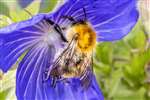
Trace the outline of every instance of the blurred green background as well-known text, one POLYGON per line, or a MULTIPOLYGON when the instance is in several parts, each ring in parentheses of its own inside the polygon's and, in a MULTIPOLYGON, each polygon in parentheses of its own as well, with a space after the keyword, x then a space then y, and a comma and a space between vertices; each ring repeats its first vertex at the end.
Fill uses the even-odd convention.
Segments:
MULTIPOLYGON (((119 41, 113 42, 106 42, 97 44, 94 57, 94 71, 96 75, 100 87, 105 97, 105 100, 150 100, 150 50, 148 40, 149 36, 145 33, 149 33, 146 30, 146 27, 143 25, 141 14, 138 22, 132 31, 123 39, 119 41)), ((59 6, 59 4, 63 3, 63 0, 41 0, 28 0, 0 0, 0 28, 9 25, 9 24, 17 22, 31 18, 30 14, 35 15, 38 13, 46 13, 52 10, 57 6, 55 5, 59 6)), ((19 61, 18 59, 18 61, 14 66, 8 73, 4 74, 0 70, 0 100, 16 100, 15 93, 15 77, 16 67, 19 61)))

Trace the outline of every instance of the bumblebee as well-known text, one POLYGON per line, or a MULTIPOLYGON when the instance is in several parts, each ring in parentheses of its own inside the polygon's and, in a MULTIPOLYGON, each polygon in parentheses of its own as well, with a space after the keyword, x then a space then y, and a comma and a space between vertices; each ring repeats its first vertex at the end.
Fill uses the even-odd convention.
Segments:
POLYGON ((90 76, 93 74, 92 61, 92 56, 93 48, 95 47, 96 43, 96 34, 94 30, 92 29, 91 25, 87 22, 86 17, 85 9, 83 8, 84 13, 85 15, 85 19, 83 20, 77 21, 73 18, 70 16, 62 16, 62 18, 65 18, 71 21, 72 22, 71 26, 67 29, 66 30, 66 38, 68 42, 67 46, 66 47, 63 51, 57 58, 51 66, 49 67, 50 69, 48 70, 46 79, 49 79, 47 78, 52 77, 53 81, 52 82, 52 86, 55 86, 57 82, 58 81, 64 79, 73 78, 75 77, 80 79, 83 86, 84 87, 88 87, 91 81, 91 80, 90 76))

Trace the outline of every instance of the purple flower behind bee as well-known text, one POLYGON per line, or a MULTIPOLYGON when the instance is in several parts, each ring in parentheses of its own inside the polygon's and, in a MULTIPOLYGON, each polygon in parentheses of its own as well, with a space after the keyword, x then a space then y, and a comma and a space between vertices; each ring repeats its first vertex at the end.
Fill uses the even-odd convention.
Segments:
POLYGON ((26 52, 24 57, 19 64, 17 69, 16 82, 16 95, 19 100, 27 100, 25 99, 34 100, 105 100, 96 81, 93 71, 92 59, 93 49, 95 48, 96 42, 103 41, 112 41, 120 39, 129 33, 137 21, 138 17, 138 13, 135 6, 136 4, 136 0, 118 0, 115 2, 108 0, 66 0, 64 4, 57 10, 50 14, 39 14, 26 21, 18 22, 20 23, 13 24, 7 27, 0 29, 0 68, 6 73, 22 54, 26 52))

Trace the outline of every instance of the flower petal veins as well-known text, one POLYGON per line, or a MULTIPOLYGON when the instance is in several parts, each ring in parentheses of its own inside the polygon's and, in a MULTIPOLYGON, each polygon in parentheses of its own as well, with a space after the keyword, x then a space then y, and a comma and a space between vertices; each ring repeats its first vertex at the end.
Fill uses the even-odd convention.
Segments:
POLYGON ((92 80, 91 83, 87 89, 83 89, 81 85, 81 81, 76 77, 66 79, 67 83, 62 80, 57 82, 56 87, 52 87, 51 84, 52 78, 45 81, 43 77, 46 71, 52 64, 54 59, 57 52, 61 47, 63 41, 59 33, 55 30, 53 25, 46 19, 51 20, 57 24, 61 27, 68 27, 72 23, 67 19, 63 18, 63 16, 68 16, 73 17, 76 21, 84 20, 88 22, 92 27, 95 31, 97 36, 97 41, 109 41, 118 40, 125 36, 130 31, 137 21, 138 17, 138 13, 136 10, 136 0, 66 0, 64 4, 61 6, 54 12, 50 14, 39 14, 35 16, 28 20, 17 23, 4 28, 0 28, 0 69, 5 72, 7 72, 23 53, 26 52, 25 57, 21 61, 17 69, 16 82, 16 94, 18 100, 105 100, 100 90, 95 77, 93 74, 90 76, 92 80), (85 9, 85 12, 82 10, 85 9))
POLYGON ((41 33, 38 28, 34 27, 33 26, 33 25, 41 20, 44 16, 45 15, 38 15, 27 21, 24 21, 19 23, 13 24, 7 27, 0 29, 0 38, 1 42, 0 47, 0 64, 1 68, 5 73, 8 70, 26 50, 34 45, 38 42, 39 42, 39 37, 41 33))
POLYGON ((71 82, 68 84, 64 84, 63 82, 59 82, 56 86, 55 88, 50 86, 50 83, 48 82, 43 82, 43 72, 46 70, 43 70, 47 67, 49 67, 49 64, 52 62, 55 50, 52 46, 50 50, 46 45, 37 44, 37 46, 33 47, 27 54, 21 62, 17 71, 17 79, 16 81, 17 85, 16 89, 17 97, 19 100, 25 99, 31 99, 42 100, 40 99, 49 100, 65 100, 69 99, 74 100, 91 100, 95 99, 96 100, 99 98, 103 98, 95 79, 93 75, 93 80, 92 84, 89 88, 88 90, 84 91, 82 89, 78 79, 72 79, 68 80, 71 82))
MULTIPOLYGON (((81 84, 79 79, 69 79, 69 85, 64 84, 64 82, 59 82, 56 86, 55 88, 50 86, 51 80, 44 82, 43 79, 45 71, 51 64, 54 58, 55 53, 56 51, 56 47, 52 44, 54 44, 54 40, 50 45, 47 43, 43 42, 43 38, 42 38, 49 28, 44 21, 45 16, 43 14, 43 19, 38 21, 36 19, 36 23, 32 25, 32 21, 31 20, 31 25, 29 25, 28 20, 20 23, 14 24, 2 29, 1 30, 0 38, 2 42, 1 43, 0 49, 2 53, 0 54, 1 56, 1 63, 0 61, 1 66, 0 68, 5 72, 14 64, 21 55, 23 52, 27 51, 26 55, 25 56, 20 63, 17 70, 16 81, 16 91, 17 99, 20 100, 33 99, 42 100, 40 99, 49 100, 67 100, 68 98, 74 100, 78 99, 81 100, 87 100, 100 98, 103 99, 102 93, 99 89, 98 85, 94 76, 92 76, 93 81, 91 85, 88 89, 87 91, 83 91, 81 84)), ((33 16, 32 20, 38 16, 40 15, 38 15, 34 17, 33 16)), ((57 41, 57 39, 56 39, 52 36, 55 41, 57 41)))

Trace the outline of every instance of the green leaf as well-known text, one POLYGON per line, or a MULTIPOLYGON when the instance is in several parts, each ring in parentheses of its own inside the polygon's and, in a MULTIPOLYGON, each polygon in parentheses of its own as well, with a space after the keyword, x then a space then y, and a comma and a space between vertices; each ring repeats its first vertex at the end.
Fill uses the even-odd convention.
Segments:
POLYGON ((116 70, 115 72, 114 70, 108 85, 109 87, 109 93, 108 97, 110 98, 114 96, 118 91, 119 87, 120 89, 119 85, 121 81, 122 73, 121 72, 123 71, 120 70, 116 70))
POLYGON ((16 71, 17 70, 10 70, 10 71, 3 75, 2 78, 0 85, 1 85, 0 92, 4 91, 10 88, 15 87, 15 77, 16 73, 15 75, 16 71))
POLYGON ((0 96, 1 100, 6 100, 8 94, 10 90, 11 89, 8 89, 0 92, 0 96))
POLYGON ((145 47, 146 43, 146 39, 145 34, 142 27, 141 26, 141 21, 139 21, 134 28, 130 33, 125 39, 131 46, 133 49, 139 49, 143 50, 145 47))
POLYGON ((97 48, 96 46, 96 58, 100 61, 105 64, 111 64, 112 62, 112 55, 113 49, 112 48, 112 44, 108 42, 103 43, 98 44, 97 48))
POLYGON ((130 57, 130 51, 131 49, 129 45, 128 47, 128 45, 125 41, 121 40, 122 41, 115 42, 113 45, 114 50, 113 51, 113 59, 118 59, 116 58, 120 59, 118 58, 125 59, 129 59, 130 57))
MULTIPOLYGON (((56 5, 59 0, 48 0, 44 0, 41 2, 40 11, 40 12, 44 13, 42 12, 47 13, 53 10, 53 9, 56 5)), ((64 1, 62 0, 60 0, 60 1, 64 1)))
POLYGON ((0 28, 4 27, 12 23, 13 23, 11 19, 8 17, 4 15, 0 15, 0 28))
POLYGON ((133 55, 131 58, 130 64, 125 67, 124 72, 125 77, 127 82, 132 85, 130 86, 134 88, 134 89, 138 89, 139 88, 144 84, 145 76, 145 72, 144 70, 147 63, 149 62, 150 58, 150 48, 149 50, 139 54, 133 55))
POLYGON ((34 15, 38 14, 40 7, 40 2, 42 1, 38 0, 34 0, 29 6, 24 9, 19 8, 17 7, 13 9, 10 9, 10 16, 14 22, 17 22, 29 19, 30 18, 34 15))
POLYGON ((9 13, 9 9, 6 3, 2 1, 0 1, 0 8, 3 8, 1 9, 0 10, 0 15, 3 14, 8 15, 9 13))
MULTIPOLYGON (((39 14, 38 13, 40 9, 40 6, 41 0, 34 0, 29 6, 25 8, 27 11, 33 15, 39 14)), ((52 1, 53 1, 54 0, 52 0, 52 1)))
POLYGON ((14 22, 18 22, 29 18, 29 16, 26 12, 21 10, 22 9, 14 9, 10 10, 10 13, 9 14, 11 18, 14 22))
POLYGON ((0 85, 0 98, 3 97, 1 98, 6 98, 2 100, 7 100, 5 99, 9 100, 11 97, 11 100, 16 100, 15 93, 15 82, 16 70, 11 70, 6 73, 2 75, 1 74, 0 85))
POLYGON ((144 97, 145 99, 144 95, 145 96, 144 92, 145 94, 145 90, 146 89, 142 88, 136 91, 132 91, 128 89, 123 88, 119 88, 121 89, 118 89, 118 94, 114 96, 114 100, 145 100, 144 97))
POLYGON ((94 62, 94 66, 95 74, 96 72, 98 76, 100 73, 102 77, 108 77, 110 75, 111 69, 109 65, 104 64, 100 62, 97 62, 95 59, 94 62))

